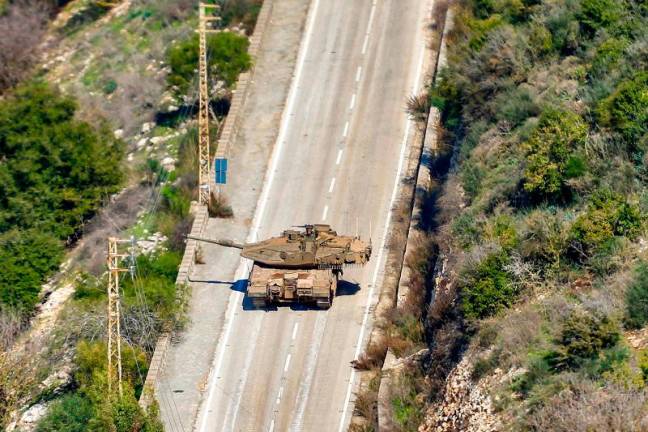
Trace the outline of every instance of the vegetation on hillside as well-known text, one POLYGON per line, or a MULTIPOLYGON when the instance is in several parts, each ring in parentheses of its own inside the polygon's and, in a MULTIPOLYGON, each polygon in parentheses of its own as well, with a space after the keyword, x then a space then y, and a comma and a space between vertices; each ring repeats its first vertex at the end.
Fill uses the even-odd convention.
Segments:
MULTIPOLYGON (((42 282, 56 271, 67 249, 82 233, 84 224, 125 180, 121 166, 125 144, 114 138, 115 134, 131 145, 128 159, 152 193, 145 211, 125 235, 134 235, 138 240, 159 232, 166 238, 151 251, 140 254, 133 263, 127 258, 122 264, 133 268, 133 274, 122 274, 121 321, 124 370, 124 395, 119 397, 115 386, 108 392, 106 369, 106 275, 76 274, 74 296, 65 305, 49 338, 37 353, 0 354, 0 423, 5 425, 14 411, 41 402, 48 406, 47 414, 38 424, 37 431, 162 431, 155 404, 145 413, 137 404, 154 347, 161 332, 182 328, 187 294, 175 281, 192 220, 189 207, 196 196, 196 129, 190 124, 197 67, 197 46, 194 34, 196 8, 192 2, 164 1, 134 1, 126 13, 112 15, 98 22, 111 8, 93 1, 72 3, 65 8, 68 18, 55 25, 62 54, 48 62, 45 79, 56 80, 68 96, 64 96, 43 83, 21 84, 0 105, 0 179, 7 179, 0 188, 0 258, 11 268, 0 277, 0 302, 12 309, 2 309, 3 317, 13 317, 15 309, 28 314, 37 301, 42 282), (141 155, 134 148, 143 136, 164 146, 141 155), (164 124, 142 123, 153 117, 155 107, 174 119, 164 124), (167 78, 183 89, 174 96, 165 90, 167 78), (56 379, 61 370, 72 370, 71 379, 61 382, 56 379), (187 105, 172 109, 180 96, 187 105), (104 115, 112 123, 110 131, 101 119, 104 115), (174 168, 162 159, 176 160, 174 168), (89 118, 94 126, 82 121, 89 118), (182 41, 172 46, 171 40, 182 41)), ((250 67, 247 38, 236 33, 251 30, 262 2, 254 0, 227 0, 221 5, 225 25, 238 25, 238 30, 210 36, 209 55, 213 78, 224 81, 226 93, 232 88, 240 72, 250 67)), ((21 78, 39 71, 29 69, 21 78)), ((214 124, 214 139, 219 130, 214 124)))
POLYGON ((629 330, 643 328, 648 321, 648 291, 646 287, 646 216, 648 212, 648 43, 648 10, 644 2, 601 0, 462 0, 456 10, 455 26, 449 41, 449 65, 429 92, 429 103, 440 108, 447 141, 455 148, 455 169, 448 175, 438 205, 436 241, 453 273, 437 290, 426 320, 432 367, 427 370, 428 398, 433 402, 444 395, 444 380, 466 346, 478 354, 473 376, 476 381, 498 369, 518 371, 491 391, 500 415, 513 419, 513 430, 608 430, 623 424, 622 429, 637 431, 647 403, 646 349, 634 348, 624 336, 629 330), (627 397, 634 403, 620 403, 627 397))
POLYGON ((87 123, 74 119, 78 106, 72 99, 61 95, 42 82, 21 86, 8 98, 0 103, 0 229, 0 257, 5 268, 0 277, 0 303, 28 314, 36 302, 43 282, 60 264, 65 246, 73 243, 78 237, 85 221, 93 215, 108 195, 118 191, 123 175, 116 168, 122 159, 123 145, 107 128, 96 130, 87 123))
MULTIPOLYGON (((224 80, 227 86, 232 86, 240 73, 248 69, 251 64, 251 59, 247 51, 249 44, 248 38, 229 32, 221 32, 214 35, 209 35, 207 39, 207 47, 208 53, 207 60, 212 80, 224 80)), ((180 93, 186 93, 190 85, 195 82, 199 59, 198 34, 173 46, 168 50, 167 58, 171 71, 167 78, 170 85, 175 86, 180 93)))

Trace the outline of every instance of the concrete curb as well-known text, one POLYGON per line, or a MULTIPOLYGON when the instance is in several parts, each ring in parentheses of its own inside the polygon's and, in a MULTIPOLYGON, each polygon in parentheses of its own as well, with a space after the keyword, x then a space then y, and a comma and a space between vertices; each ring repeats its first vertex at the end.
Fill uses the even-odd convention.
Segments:
MULTIPOLYGON (((416 221, 421 217, 422 205, 432 182, 432 175, 429 165, 423 162, 426 155, 431 158, 438 146, 438 133, 440 126, 440 111, 432 106, 428 115, 426 127, 423 136, 418 135, 416 144, 412 151, 412 157, 417 160, 418 164, 412 176, 416 176, 416 182, 413 188, 413 200, 407 233, 407 238, 404 250, 400 251, 400 269, 396 283, 395 299, 391 298, 380 309, 388 310, 394 307, 400 307, 408 296, 411 271, 406 262, 419 243, 424 233, 418 228, 416 221)), ((391 383, 394 377, 395 370, 399 364, 398 360, 389 349, 382 365, 377 405, 378 430, 387 432, 395 429, 392 416, 391 395, 391 383)), ((448 32, 451 27, 452 18, 451 5, 452 1, 450 0, 443 22, 443 29, 431 76, 435 82, 438 75, 438 71, 446 65, 447 50, 446 45, 448 32)), ((371 339, 384 337, 381 330, 377 329, 371 339)))
MULTIPOLYGON (((254 74, 255 66, 251 71, 240 74, 238 80, 228 115, 225 120, 218 143, 217 155, 226 155, 230 144, 234 142, 237 133, 243 106, 254 74)), ((145 411, 153 402, 156 385, 164 364, 171 340, 171 333, 164 333, 158 340, 151 361, 141 396, 138 403, 145 411)), ((176 281, 177 292, 179 293, 177 301, 181 303, 185 300, 182 295, 184 288, 189 282, 189 277, 194 267, 197 248, 197 241, 188 239, 185 250, 179 269, 176 281)), ((273 4, 273 0, 265 0, 260 11, 253 34, 250 38, 249 52, 253 59, 257 58, 269 23, 273 4)), ((207 207, 193 203, 191 212, 194 216, 191 232, 192 236, 202 236, 209 219, 207 207)), ((215 190, 213 167, 210 179, 212 190, 215 190)))

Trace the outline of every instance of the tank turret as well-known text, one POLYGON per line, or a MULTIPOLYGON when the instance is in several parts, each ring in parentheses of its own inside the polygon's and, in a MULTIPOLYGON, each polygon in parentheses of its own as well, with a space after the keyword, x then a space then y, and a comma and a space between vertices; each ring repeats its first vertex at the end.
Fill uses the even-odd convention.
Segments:
POLYGON ((249 259, 261 266, 287 269, 291 268, 298 269, 341 269, 344 265, 357 264, 362 265, 368 262, 371 255, 371 244, 367 244, 358 237, 338 235, 329 225, 317 224, 319 225, 304 225, 302 230, 285 230, 280 237, 276 237, 250 244, 240 244, 227 240, 216 240, 189 236, 188 238, 216 244, 223 246, 241 249, 241 256, 249 259))

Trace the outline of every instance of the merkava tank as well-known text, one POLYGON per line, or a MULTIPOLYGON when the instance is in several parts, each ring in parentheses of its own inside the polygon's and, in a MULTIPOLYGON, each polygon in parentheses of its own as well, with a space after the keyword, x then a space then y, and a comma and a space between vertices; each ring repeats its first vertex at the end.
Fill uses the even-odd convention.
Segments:
POLYGON ((226 240, 219 240, 191 237, 196 240, 217 244, 222 246, 240 249, 242 256, 253 261, 252 271, 249 277, 247 293, 254 307, 262 307, 277 303, 299 302, 304 303, 314 303, 320 308, 329 309, 337 292, 338 279, 347 265, 365 265, 371 257, 371 244, 366 243, 356 236, 340 236, 327 224, 303 225, 301 230, 285 230, 281 236, 250 244, 241 244, 226 240))

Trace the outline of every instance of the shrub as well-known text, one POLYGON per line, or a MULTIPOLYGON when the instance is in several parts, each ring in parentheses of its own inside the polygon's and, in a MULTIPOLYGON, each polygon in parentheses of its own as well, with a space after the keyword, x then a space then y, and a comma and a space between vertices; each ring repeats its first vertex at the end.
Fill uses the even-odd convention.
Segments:
MULTIPOLYGON (((229 32, 222 32, 208 37, 207 47, 209 68, 213 76, 223 80, 231 87, 236 81, 239 74, 251 67, 251 58, 247 51, 249 44, 248 38, 229 32)), ((182 93, 186 92, 197 73, 199 58, 198 35, 172 46, 167 53, 167 61, 171 69, 168 79, 169 84, 177 86, 182 93)))
POLYGON ((15 229, 0 235, 0 260, 4 269, 0 273, 0 301, 4 304, 17 309, 25 313, 29 312, 37 302, 42 282, 57 269, 64 253, 60 242, 47 233, 42 233, 38 230, 19 230, 15 229))
POLYGON ((591 34, 602 28, 607 28, 614 24, 620 19, 622 11, 621 2, 614 0, 582 0, 580 13, 578 15, 579 20, 584 29, 591 34))
POLYGON ((548 198, 558 198, 565 192, 566 182, 569 178, 567 172, 572 154, 578 147, 584 145, 587 138, 587 126, 581 118, 576 113, 551 110, 543 113, 537 128, 527 142, 522 145, 526 155, 526 167, 524 173, 524 189, 528 192, 548 198))
POLYGON ((463 188, 467 195, 471 199, 475 199, 479 194, 485 174, 483 168, 479 165, 469 161, 467 161, 461 166, 460 175, 463 188))
POLYGON ((645 152, 645 136, 648 132, 648 86, 648 72, 640 72, 633 79, 620 83, 613 94, 601 102, 597 110, 598 116, 602 124, 610 127, 621 134, 630 152, 645 152))
POLYGON ((456 240, 464 249, 468 249, 472 245, 478 242, 481 237, 481 224, 477 221, 473 215, 467 212, 463 212, 452 222, 452 233, 456 240))
POLYGON ((590 70, 590 75, 597 77, 606 74, 612 68, 618 65, 619 61, 623 59, 623 54, 628 45, 627 39, 609 38, 602 43, 597 49, 596 54, 592 62, 590 70))
POLYGON ((592 195, 586 212, 578 217, 572 227, 572 247, 589 257, 608 242, 615 236, 625 236, 632 239, 638 235, 642 227, 643 216, 638 206, 624 201, 622 196, 607 190, 599 190, 592 195))
POLYGON ((627 290, 625 300, 625 322, 628 327, 637 329, 645 326, 648 321, 648 264, 643 262, 637 266, 634 280, 627 290))
POLYGON ((87 424, 94 415, 94 410, 91 401, 79 394, 70 394, 63 397, 52 405, 49 409, 46 415, 37 425, 36 432, 83 432, 87 430, 87 424))
POLYGON ((14 95, 0 102, 0 215, 0 256, 7 267, 0 275, 0 301, 27 311, 34 305, 42 283, 58 266, 62 257, 62 240, 72 243, 79 235, 85 220, 93 215, 108 194, 116 192, 122 180, 122 173, 115 168, 123 156, 123 144, 106 128, 96 131, 88 124, 75 119, 77 105, 71 98, 62 96, 43 83, 32 83, 18 88, 14 95))
POLYGON ((590 313, 580 310, 576 310, 566 317, 563 323, 560 337, 556 340, 559 348, 545 356, 552 369, 558 371, 577 368, 583 365, 584 361, 598 357, 601 352, 616 345, 620 339, 620 331, 617 323, 605 315, 598 313, 590 313))
POLYGON ((495 103, 497 111, 495 115, 498 120, 510 123, 512 127, 516 127, 524 123, 528 117, 539 115, 539 109, 528 89, 518 87, 511 91, 502 94, 496 98, 495 103))
POLYGON ((221 16, 223 21, 223 25, 227 26, 233 23, 240 23, 244 25, 249 35, 253 29, 262 5, 262 0, 221 0, 222 7, 221 16))
POLYGON ((510 275, 503 269, 509 260, 507 256, 504 252, 497 254, 492 254, 480 263, 475 270, 473 275, 469 276, 468 281, 463 287, 461 294, 462 300, 462 309, 465 316, 469 318, 484 318, 494 315, 502 309, 511 305, 515 299, 517 291, 510 279, 510 275))
POLYGON ((561 259, 568 247, 570 239, 569 227, 565 222, 568 216, 563 213, 559 213, 536 210, 529 214, 524 220, 524 227, 521 234, 520 249, 523 257, 530 259, 542 265, 555 269, 560 267, 561 259))

